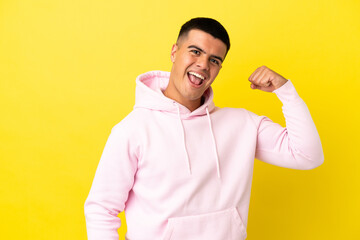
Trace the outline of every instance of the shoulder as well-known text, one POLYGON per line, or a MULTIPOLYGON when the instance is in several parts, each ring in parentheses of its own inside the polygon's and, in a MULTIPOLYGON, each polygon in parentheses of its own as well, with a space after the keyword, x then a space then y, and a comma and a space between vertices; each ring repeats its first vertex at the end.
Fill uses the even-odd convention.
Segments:
POLYGON ((247 123, 251 124, 257 127, 259 123, 264 116, 260 116, 246 109, 242 108, 232 108, 228 107, 222 108, 216 107, 213 112, 214 113, 214 117, 218 117, 217 118, 227 122, 230 123, 235 120, 238 123, 247 123))
POLYGON ((226 117, 230 115, 233 116, 246 117, 255 116, 256 114, 246 109, 242 108, 237 108, 225 107, 223 108, 217 107, 216 106, 213 112, 215 114, 222 115, 220 116, 226 117))
POLYGON ((141 111, 135 109, 132 111, 124 118, 112 128, 111 132, 117 134, 122 133, 120 134, 131 135, 136 134, 136 133, 140 127, 144 124, 146 118, 145 114, 141 111))

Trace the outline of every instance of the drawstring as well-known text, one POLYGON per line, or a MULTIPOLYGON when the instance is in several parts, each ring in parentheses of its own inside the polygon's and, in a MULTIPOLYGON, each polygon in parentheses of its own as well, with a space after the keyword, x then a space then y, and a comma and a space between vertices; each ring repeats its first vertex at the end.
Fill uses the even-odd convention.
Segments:
POLYGON ((206 111, 208 119, 210 131, 212 136, 214 150, 215 152, 215 157, 217 169, 217 173, 219 179, 220 177, 220 171, 218 155, 215 139, 213 132, 211 121, 210 115, 208 109, 208 107, 206 107, 206 111))
POLYGON ((189 172, 190 176, 191 175, 191 171, 190 162, 188 154, 186 147, 185 137, 185 133, 181 118, 180 111, 180 109, 178 105, 176 105, 177 107, 178 115, 181 128, 182 129, 183 143, 186 159, 189 172))
MULTIPOLYGON (((206 111, 208 119, 209 127, 212 138, 213 145, 215 156, 216 165, 217 169, 217 175, 219 179, 221 177, 220 172, 219 160, 218 155, 215 139, 212 127, 210 115, 208 109, 208 107, 206 107, 206 111)), ((191 174, 191 170, 190 161, 186 146, 185 132, 184 127, 182 122, 180 113, 180 109, 178 105, 176 105, 177 107, 178 116, 180 125, 181 126, 183 141, 183 145, 186 158, 186 163, 188 167, 189 173, 190 174, 191 174)))

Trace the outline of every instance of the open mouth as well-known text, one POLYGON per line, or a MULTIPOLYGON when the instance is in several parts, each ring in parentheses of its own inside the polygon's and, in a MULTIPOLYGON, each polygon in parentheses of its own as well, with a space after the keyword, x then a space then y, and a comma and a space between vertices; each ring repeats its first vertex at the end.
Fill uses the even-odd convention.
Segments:
POLYGON ((201 86, 203 83, 205 79, 206 78, 202 75, 195 72, 188 72, 187 74, 190 81, 193 85, 197 86, 201 86))

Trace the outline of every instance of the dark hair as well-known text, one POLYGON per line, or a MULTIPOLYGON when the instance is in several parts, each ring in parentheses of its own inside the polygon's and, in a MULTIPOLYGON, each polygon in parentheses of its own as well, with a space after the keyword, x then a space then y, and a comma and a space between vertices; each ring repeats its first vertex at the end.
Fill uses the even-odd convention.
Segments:
POLYGON ((227 46, 227 50, 226 53, 229 51, 230 47, 230 41, 229 36, 226 30, 219 22, 214 19, 210 18, 198 17, 200 18, 194 18, 185 23, 181 28, 178 37, 178 41, 181 36, 186 36, 190 30, 197 29, 205 32, 211 35, 215 38, 219 39, 227 46))

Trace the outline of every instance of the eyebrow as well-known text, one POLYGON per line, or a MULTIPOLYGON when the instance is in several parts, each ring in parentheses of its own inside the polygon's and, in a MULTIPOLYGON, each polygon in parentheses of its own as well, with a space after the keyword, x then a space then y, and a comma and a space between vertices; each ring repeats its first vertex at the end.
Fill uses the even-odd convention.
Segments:
MULTIPOLYGON (((194 45, 190 45, 189 47, 188 45, 188 50, 190 48, 194 48, 203 53, 206 54, 206 52, 202 49, 201 48, 194 45)), ((214 55, 209 56, 217 59, 221 61, 222 63, 223 61, 223 59, 221 57, 214 55)))

